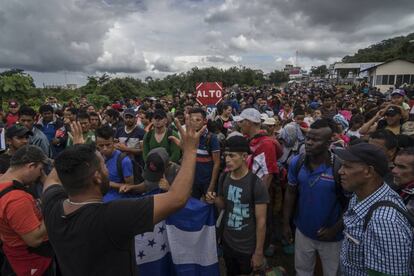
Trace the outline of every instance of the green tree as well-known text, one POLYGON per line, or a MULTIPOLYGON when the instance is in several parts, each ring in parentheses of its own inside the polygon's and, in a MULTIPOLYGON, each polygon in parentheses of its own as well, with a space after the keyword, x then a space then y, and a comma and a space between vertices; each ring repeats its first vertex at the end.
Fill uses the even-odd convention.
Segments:
POLYGON ((289 81, 289 76, 287 72, 275 70, 269 74, 269 80, 271 83, 278 84, 289 81))
POLYGON ((15 69, 4 71, 4 72, 0 73, 0 104, 2 104, 3 99, 16 99, 19 101, 24 101, 28 96, 30 91, 35 88, 34 84, 33 79, 30 75, 23 72, 23 70, 15 69))
POLYGON ((325 65, 320 65, 322 66, 313 67, 311 70, 311 74, 314 76, 321 77, 325 77, 328 73, 329 72, 327 66, 325 65))

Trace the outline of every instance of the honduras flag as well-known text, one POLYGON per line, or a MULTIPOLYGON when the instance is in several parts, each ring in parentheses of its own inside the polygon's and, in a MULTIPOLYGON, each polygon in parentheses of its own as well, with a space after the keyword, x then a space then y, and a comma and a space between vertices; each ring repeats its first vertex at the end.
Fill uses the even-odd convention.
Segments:
POLYGON ((135 246, 138 275, 162 276, 177 275, 206 275, 210 276, 219 275, 219 269, 216 244, 216 238, 214 214, 213 206, 202 202, 191 197, 185 208, 182 209, 156 225, 153 232, 146 233, 136 236, 135 241, 135 246))

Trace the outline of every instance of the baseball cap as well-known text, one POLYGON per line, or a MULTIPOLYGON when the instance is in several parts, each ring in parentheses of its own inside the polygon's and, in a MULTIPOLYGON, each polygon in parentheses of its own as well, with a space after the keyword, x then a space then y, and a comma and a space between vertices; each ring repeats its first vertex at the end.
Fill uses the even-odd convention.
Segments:
POLYGON ((32 131, 31 131, 22 125, 18 124, 16 124, 6 129, 6 134, 4 135, 8 138, 16 137, 21 137, 27 135, 33 136, 31 135, 33 135, 32 131))
POLYGON ((155 148, 148 153, 143 173, 144 183, 148 183, 145 185, 151 185, 155 183, 158 185, 158 183, 163 176, 167 165, 169 161, 169 156, 165 148, 155 148))
POLYGON ((126 115, 130 115, 134 117, 136 116, 136 113, 134 109, 133 108, 129 108, 125 110, 123 114, 124 116, 126 115))
POLYGON ((274 125, 276 124, 276 120, 273 118, 268 118, 262 123, 265 125, 274 125))
POLYGON ((396 107, 392 106, 390 107, 386 110, 386 111, 384 115, 391 116, 397 115, 398 114, 402 114, 401 108, 396 107))
POLYGON ((341 160, 355 162, 361 162, 373 167, 378 174, 383 177, 388 173, 389 169, 388 159, 383 150, 377 146, 372 144, 364 143, 361 143, 351 146, 346 149, 340 148, 332 150, 341 160))
POLYGON ((50 160, 40 148, 36 146, 32 145, 26 145, 17 150, 10 160, 10 166, 21 165, 36 162, 41 162, 47 165, 51 164, 50 160))
POLYGON ((310 103, 309 106, 310 108, 314 110, 318 108, 319 108, 320 104, 318 102, 314 101, 310 103))
POLYGON ((235 135, 237 136, 233 136, 227 139, 225 143, 225 148, 224 150, 228 152, 243 152, 250 153, 250 148, 248 140, 243 136, 235 135))
POLYGON ((262 113, 261 116, 261 121, 263 121, 269 118, 268 114, 264 113, 262 113))
POLYGON ((246 110, 245 108, 239 116, 235 116, 233 119, 237 122, 241 121, 246 120, 256 123, 260 123, 261 121, 261 115, 259 111, 253 108, 247 108, 246 110))
POLYGON ((114 105, 113 103, 111 107, 116 110, 121 110, 122 109, 122 105, 119 103, 114 103, 114 105))
POLYGON ((406 95, 404 90, 400 89, 395 89, 391 94, 391 96, 398 95, 402 96, 403 97, 406 95))
POLYGON ((407 135, 411 136, 414 135, 414 121, 409 121, 405 122, 402 126, 402 130, 401 132, 403 135, 407 135))
POLYGON ((161 109, 157 109, 154 111, 153 118, 156 119, 160 119, 167 118, 167 112, 166 114, 165 110, 161 109))
POLYGON ((10 101, 9 103, 9 107, 14 108, 18 107, 19 106, 18 102, 14 101, 10 101))

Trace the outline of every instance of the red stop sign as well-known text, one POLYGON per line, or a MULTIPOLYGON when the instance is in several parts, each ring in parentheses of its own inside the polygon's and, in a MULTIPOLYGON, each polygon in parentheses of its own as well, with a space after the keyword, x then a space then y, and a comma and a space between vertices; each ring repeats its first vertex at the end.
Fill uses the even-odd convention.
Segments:
POLYGON ((217 105, 222 99, 223 90, 222 87, 222 83, 220 82, 206 82, 202 83, 197 83, 196 86, 196 98, 198 102, 202 105, 208 106, 211 105, 217 105))

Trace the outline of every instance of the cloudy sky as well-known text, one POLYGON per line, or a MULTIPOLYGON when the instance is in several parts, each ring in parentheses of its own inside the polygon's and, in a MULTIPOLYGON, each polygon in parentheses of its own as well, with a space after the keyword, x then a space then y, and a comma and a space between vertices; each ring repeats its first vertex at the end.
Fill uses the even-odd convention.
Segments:
POLYGON ((280 69, 287 63, 295 63, 295 54, 298 50, 298 64, 306 68, 312 65, 329 64, 339 60, 345 55, 354 53, 358 49, 391 37, 407 34, 414 31, 414 0, 381 1, 369 0, 168 0, 0 0, 0 68, 23 68, 34 76, 37 87, 43 84, 86 83, 86 75, 93 75, 105 72, 116 75, 130 75, 143 78, 147 76, 160 77, 173 73, 186 71, 195 66, 203 67, 212 66, 224 68, 241 65, 270 72, 275 69, 280 69))

